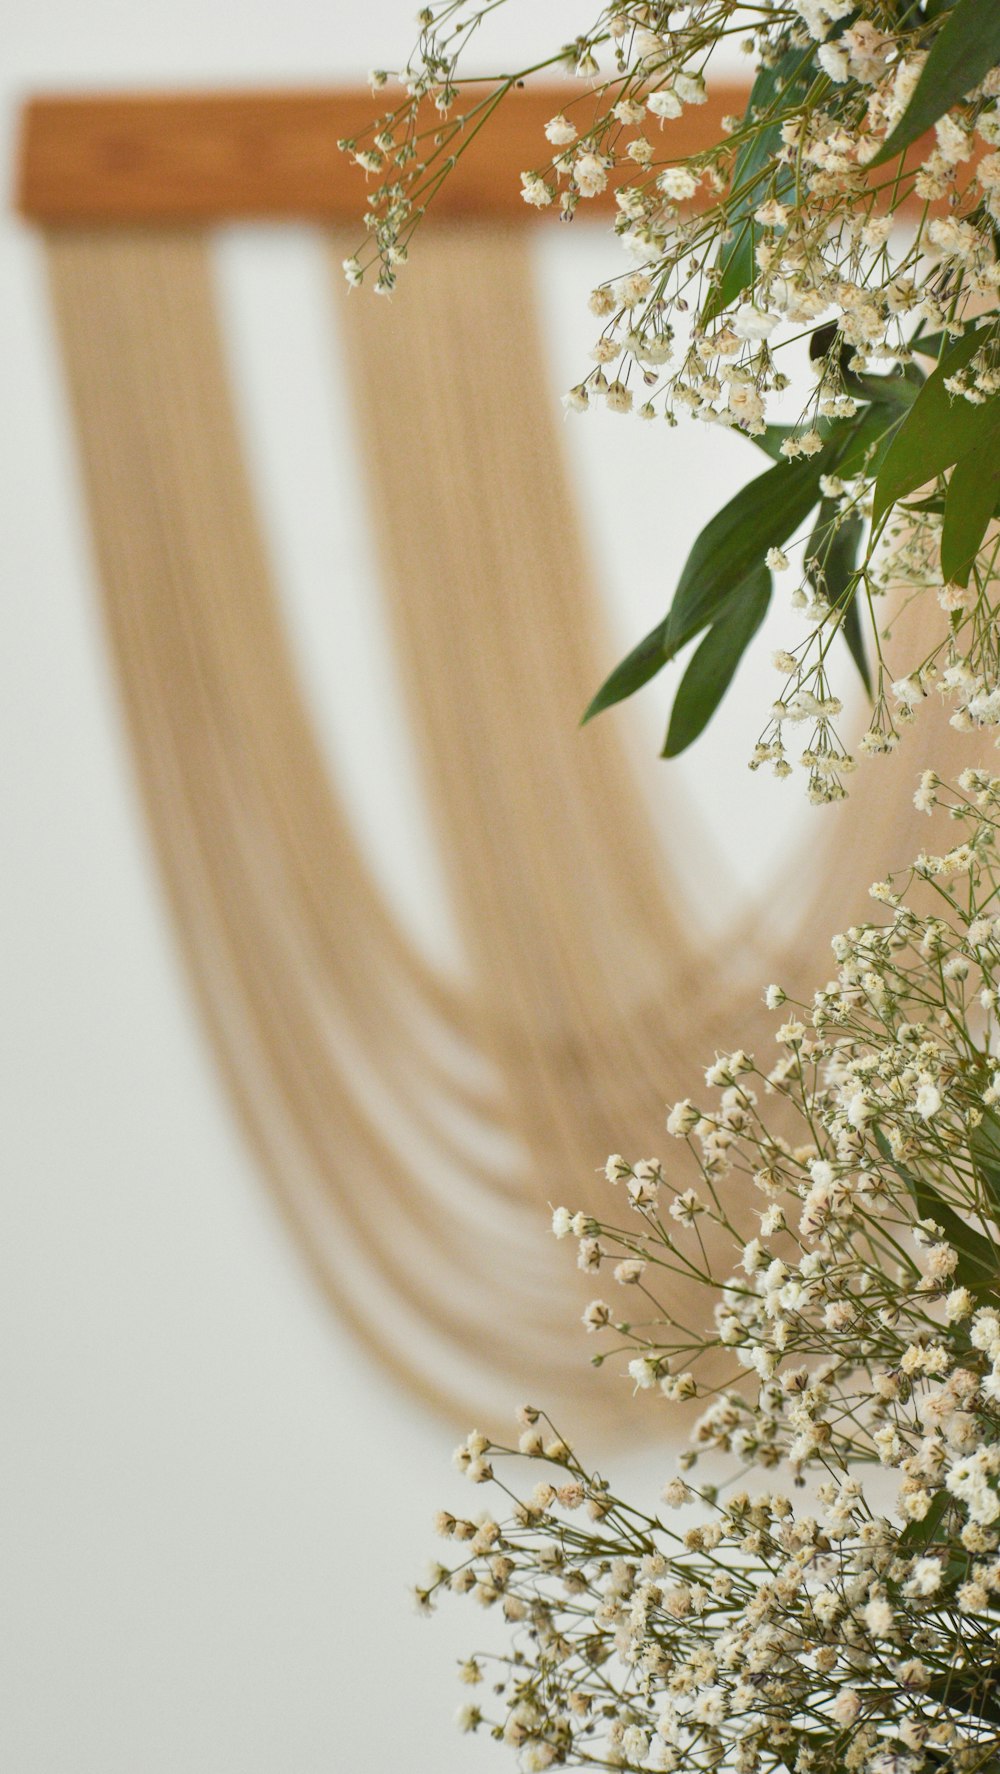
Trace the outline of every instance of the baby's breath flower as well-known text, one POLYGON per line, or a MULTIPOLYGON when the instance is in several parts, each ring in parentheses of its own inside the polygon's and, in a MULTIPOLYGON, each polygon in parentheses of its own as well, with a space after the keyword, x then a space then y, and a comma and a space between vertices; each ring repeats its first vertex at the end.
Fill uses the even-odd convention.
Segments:
MULTIPOLYGON (((733 1769, 736 1774, 900 1774, 1000 1766, 1000 1686, 991 1649, 1000 1589, 1000 871, 997 864, 1000 776, 978 760, 952 786, 926 767, 912 802, 933 823, 909 869, 873 884, 869 916, 834 939, 832 973, 809 999, 768 986, 766 1007, 783 1013, 766 1066, 741 1049, 719 1054, 704 1073, 704 1107, 684 1097, 666 1111, 672 1162, 607 1160, 608 1210, 554 1208, 552 1231, 575 1239, 582 1272, 612 1271, 621 1307, 591 1299, 582 1323, 649 1410, 675 1414, 696 1395, 700 1411, 657 1515, 630 1506, 532 1406, 507 1446, 474 1431, 455 1453, 459 1469, 498 1498, 501 1513, 437 1518, 451 1568, 437 1563, 417 1594, 425 1611, 447 1590, 494 1610, 511 1635, 508 1652, 468 1662, 483 1698, 459 1719, 514 1748, 522 1768, 733 1769), (688 1508, 675 1533, 660 1516, 688 1508)), ((713 56, 737 28, 731 0, 654 5, 614 0, 561 51, 564 68, 588 82, 583 107, 550 118, 538 169, 521 175, 524 201, 567 218, 605 193, 627 269, 609 263, 589 301, 601 332, 566 409, 694 419, 755 438, 772 459, 729 593, 797 564, 778 615, 794 623, 772 656, 783 680, 750 761, 802 779, 814 804, 842 799, 858 761, 886 756, 940 703, 957 746, 1000 743, 996 501, 983 465, 1000 386, 1000 71, 985 7, 953 83, 935 79, 941 110, 906 161, 892 156, 893 135, 968 27, 971 8, 802 0, 760 7, 737 25, 770 94, 682 159, 672 121, 706 100, 713 56), (842 727, 851 654, 872 694, 856 743, 842 727)), ((346 150, 364 175, 368 242, 344 264, 347 278, 391 294, 426 199, 516 80, 463 88, 458 59, 493 0, 424 7, 401 103, 346 150)))

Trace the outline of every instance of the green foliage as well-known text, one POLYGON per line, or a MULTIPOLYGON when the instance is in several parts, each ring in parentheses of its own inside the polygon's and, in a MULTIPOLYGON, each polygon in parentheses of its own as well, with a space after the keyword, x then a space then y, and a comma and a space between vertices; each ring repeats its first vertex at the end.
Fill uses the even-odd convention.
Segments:
MULTIPOLYGON (((941 564, 945 582, 965 585, 1000 496, 1000 427, 995 423, 989 436, 957 461, 952 471, 948 486, 941 539, 941 564)), ((996 417, 1000 418, 1000 402, 990 404, 996 417)))
POLYGON ((950 394, 945 381, 968 364, 984 341, 982 333, 971 330, 948 351, 923 386, 887 450, 878 475, 873 498, 873 522, 877 524, 897 502, 946 471, 967 454, 1000 435, 1000 400, 990 399, 977 405, 950 394))
POLYGON ((685 564, 669 612, 664 647, 664 663, 713 619, 723 605, 759 567, 770 548, 783 546, 808 515, 817 500, 820 474, 830 470, 831 452, 829 444, 821 453, 789 462, 783 460, 748 484, 716 514, 698 537, 685 564))
POLYGON ((971 330, 945 353, 896 433, 882 463, 874 491, 873 518, 877 524, 903 497, 952 470, 943 496, 934 495, 917 503, 912 509, 942 514, 941 565, 945 582, 965 584, 1000 499, 1000 400, 995 395, 975 404, 949 392, 945 382, 968 364, 983 344, 984 333, 971 330))
POLYGON ((842 628, 847 645, 867 691, 871 694, 871 678, 862 635, 854 581, 864 529, 863 520, 856 512, 840 515, 837 500, 823 499, 820 504, 814 528, 806 550, 806 572, 815 589, 823 593, 831 608, 842 611, 842 628))
POLYGON ((987 1111, 978 1127, 974 1131, 970 1140, 970 1149, 976 1173, 989 1211, 1000 1215, 1000 1124, 992 1113, 987 1111))
MULTIPOLYGON (((788 461, 779 452, 791 428, 773 425, 753 439, 776 464, 750 482, 707 524, 690 551, 668 612, 607 678, 584 713, 584 722, 643 687, 692 639, 708 627, 711 632, 690 663, 678 693, 662 756, 676 756, 703 730, 725 692, 766 608, 761 579, 767 551, 787 542, 819 504, 819 516, 807 549, 807 560, 816 560, 814 585, 820 576, 830 605, 843 611, 844 637, 867 688, 871 684, 852 587, 863 533, 862 520, 853 513, 834 522, 837 503, 821 500, 820 478, 835 471, 847 477, 876 471, 898 431, 920 397, 922 377, 911 365, 905 374, 860 377, 842 366, 840 374, 856 398, 865 402, 853 419, 828 423, 823 448, 817 454, 788 461), (720 672, 717 695, 707 679, 712 668, 720 672)), ((822 328, 814 356, 822 357, 831 346, 835 329, 822 328)))
POLYGON ((596 405, 676 423, 681 411, 751 436, 775 464, 718 513, 694 544, 668 610, 592 697, 584 721, 636 692, 692 641, 701 643, 683 676, 664 751, 671 756, 700 731, 719 701, 706 682, 714 665, 725 689, 755 628, 768 550, 799 547, 819 509, 794 600, 812 626, 807 640, 793 642, 787 693, 770 705, 752 759, 786 775, 789 728, 814 716, 802 755, 813 801, 841 798, 854 762, 836 725, 843 702, 827 672, 829 634, 839 626, 872 700, 863 753, 891 751, 927 680, 959 697, 958 647, 966 688, 992 672, 995 656, 984 592, 985 538, 1000 506, 1000 325, 993 268, 1000 258, 999 88, 1000 0, 868 0, 816 7, 764 3, 739 22, 732 0, 699 0, 678 30, 670 6, 645 7, 614 0, 577 36, 517 73, 461 81, 457 68, 469 40, 503 0, 434 0, 421 10, 419 43, 405 73, 406 94, 345 149, 376 188, 368 192, 365 245, 343 265, 352 285, 378 264, 376 292, 391 293, 417 223, 498 106, 526 79, 552 67, 572 68, 587 86, 545 125, 535 166, 520 173, 523 201, 566 221, 613 194, 616 234, 640 269, 604 278, 590 299, 602 330, 589 370, 566 398, 574 412, 596 405), (663 125, 709 97, 713 54, 745 30, 755 72, 743 116, 694 134, 692 146, 663 125), (878 635, 884 593, 939 592, 939 560, 949 586, 977 577, 976 597, 945 596, 939 637, 914 670, 904 669, 890 627, 878 635), (791 425, 773 422, 800 373, 803 332, 818 376, 791 425), (924 497, 887 527, 890 509, 916 492, 924 497), (836 513, 819 484, 822 473, 836 480, 836 513), (906 244, 891 226, 912 203, 906 244), (968 364, 958 397, 944 384, 968 364), (936 360, 928 383, 913 354, 936 360), (440 114, 427 128, 427 100, 440 114))
POLYGON ((911 1521, 901 1534, 899 1543, 904 1552, 917 1552, 934 1543, 938 1537, 947 1516, 954 1506, 946 1490, 941 1490, 933 1496, 927 1515, 921 1521, 911 1521))
POLYGON ((967 1220, 953 1209, 933 1186, 906 1165, 892 1158, 890 1145, 881 1130, 875 1129, 875 1141, 881 1155, 905 1184, 920 1217, 932 1221, 941 1228, 944 1238, 959 1255, 954 1279, 976 1295, 992 1299, 996 1293, 998 1278, 996 1255, 992 1242, 969 1225, 967 1220))
POLYGON ((758 578, 767 549, 785 542, 816 503, 822 456, 789 463, 783 459, 746 486, 714 517, 697 538, 684 567, 670 611, 605 681, 584 714, 584 721, 631 694, 657 673, 685 644, 729 608, 747 584, 758 578))
POLYGON ((586 709, 581 725, 609 707, 633 694, 661 670, 666 661, 665 644, 669 617, 665 616, 635 647, 607 678, 586 709))
MULTIPOLYGON (((701 660, 693 682, 703 685, 708 664, 714 659, 729 660, 732 645, 742 635, 739 651, 731 661, 721 696, 759 622, 736 618, 733 611, 740 598, 759 599, 762 564, 769 548, 781 546, 806 517, 818 498, 818 479, 823 470, 823 455, 790 463, 783 459, 743 488, 704 528, 689 554, 671 606, 665 617, 608 677, 585 712, 584 721, 630 695, 648 681, 691 639, 708 626, 725 617, 724 633, 701 660)), ((684 746, 693 740, 690 686, 678 729, 670 734, 688 733, 684 746)), ((666 756, 684 748, 668 736, 666 756)), ((720 698, 716 699, 696 729, 699 733, 720 698)))
POLYGON ((725 695, 742 656, 766 615, 772 592, 771 573, 764 567, 751 576, 724 606, 688 664, 674 699, 667 736, 662 755, 668 757, 677 756, 700 735, 725 695))
POLYGON ((900 154, 982 81, 1000 61, 1000 8, 991 0, 960 0, 948 14, 933 42, 915 90, 901 119, 870 164, 876 167, 900 154))
POLYGON ((730 236, 720 249, 717 268, 718 276, 704 306, 702 317, 705 324, 715 319, 754 282, 756 245, 762 231, 752 216, 766 194, 783 199, 794 191, 796 179, 794 168, 774 161, 781 142, 779 116, 803 102, 813 79, 812 51, 787 50, 772 67, 761 67, 752 86, 743 123, 747 128, 774 114, 777 119, 766 127, 753 129, 735 162, 726 209, 730 236))

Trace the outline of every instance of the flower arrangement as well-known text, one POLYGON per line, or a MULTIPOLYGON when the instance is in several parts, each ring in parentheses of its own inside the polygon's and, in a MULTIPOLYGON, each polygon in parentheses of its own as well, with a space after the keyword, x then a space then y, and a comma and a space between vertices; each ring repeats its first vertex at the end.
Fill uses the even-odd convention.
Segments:
MULTIPOLYGON (((524 1767, 871 1769, 873 1774, 996 1767, 1000 1751, 1000 1122, 996 1022, 1000 960, 997 840, 1000 778, 970 770, 954 794, 929 779, 919 791, 959 823, 949 851, 919 857, 905 878, 874 887, 888 917, 834 938, 837 976, 801 1006, 771 986, 779 1059, 767 1072, 741 1050, 718 1058, 704 1076, 708 1101, 675 1104, 666 1127, 690 1152, 691 1168, 610 1157, 606 1177, 621 1201, 605 1222, 555 1209, 554 1233, 577 1238, 581 1268, 613 1274, 619 1304, 596 1298, 584 1313, 587 1330, 628 1351, 635 1386, 701 1404, 701 1414, 656 1516, 618 1499, 535 1409, 524 1411, 518 1442, 503 1448, 471 1435, 456 1457, 472 1482, 500 1485, 509 1511, 468 1521, 442 1516, 438 1528, 456 1551, 419 1593, 425 1607, 449 1589, 501 1607, 516 1632, 493 1692, 498 1708, 475 1702, 463 1715, 521 1749, 524 1767), (695 1277, 715 1302, 710 1332, 677 1323, 670 1312, 671 1276, 695 1277), (518 1461, 535 1470, 535 1485, 517 1490, 508 1469, 518 1461), (670 1528, 671 1512, 690 1504, 689 1526, 670 1528), (811 1481, 806 1510, 787 1495, 811 1481), (713 1256, 728 1245, 732 1273, 713 1256), (708 1456, 712 1482, 696 1481, 708 1456), (754 1468, 767 1480, 743 1488, 754 1468)), ((467 1664, 465 1678, 488 1680, 488 1662, 467 1664)))
MULTIPOLYGON (((927 770, 915 792, 939 847, 871 890, 881 914, 833 939, 836 975, 801 1005, 772 985, 777 1063, 735 1050, 708 1068, 703 1099, 675 1104, 666 1121, 680 1160, 609 1158, 607 1219, 555 1209, 553 1232, 576 1239, 580 1267, 614 1283, 584 1314, 605 1358, 624 1352, 634 1386, 695 1404, 697 1423, 655 1513, 620 1498, 537 1408, 526 1408, 509 1447, 472 1433, 456 1455, 468 1478, 503 1499, 493 1511, 437 1523, 450 1551, 418 1593, 427 1609, 446 1591, 469 1593, 509 1621, 508 1650, 463 1665, 475 1693, 461 1720, 514 1746, 524 1767, 865 1771, 1000 1770, 1000 776, 976 765, 949 787, 927 770), (670 1307, 679 1274, 705 1290, 705 1324, 678 1323, 670 1307)), ((857 752, 885 752, 933 693, 962 732, 1000 727, 1000 571, 1000 6, 977 0, 610 0, 590 30, 537 66, 568 63, 582 80, 549 124, 539 166, 523 175, 524 200, 567 217, 610 184, 629 265, 590 296, 600 328, 592 366, 566 399, 675 423, 680 412, 743 432, 771 461, 698 537, 664 618, 597 691, 591 715, 635 691, 694 640, 671 710, 665 752, 675 755, 705 727, 785 575, 805 633, 774 658, 783 681, 751 760, 791 774, 790 733, 800 726, 810 797, 839 799, 857 762, 840 733, 835 675, 850 656, 871 692, 871 715, 857 752), (756 66, 747 110, 697 155, 669 158, 669 122, 708 93, 714 55, 739 38, 756 66), (900 658, 890 614, 918 600, 939 613, 930 651, 900 658)), ((419 216, 465 144, 528 71, 465 87, 458 58, 498 0, 428 6, 400 102, 351 153, 379 181, 369 200, 369 239, 346 272, 390 292, 419 216)))

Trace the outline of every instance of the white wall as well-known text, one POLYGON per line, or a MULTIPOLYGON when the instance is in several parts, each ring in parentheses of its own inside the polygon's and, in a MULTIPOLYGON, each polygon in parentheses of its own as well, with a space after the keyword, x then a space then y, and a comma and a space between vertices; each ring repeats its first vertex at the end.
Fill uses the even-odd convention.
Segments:
MULTIPOLYGON (((309 1288, 235 1132, 177 963, 143 829, 95 614, 84 529, 36 242, 9 219, 0 226, 0 526, 3 1036, 0 1177, 0 1766, 12 1774, 321 1774, 340 1769, 435 1774, 505 1765, 497 1750, 454 1734, 452 1662, 481 1628, 458 1603, 430 1626, 412 1617, 405 1589, 432 1549, 431 1513, 461 1492, 448 1464, 453 1433, 411 1407, 369 1368, 309 1288)), ((2 82, 7 131, 20 95, 38 87, 324 81, 394 59, 409 40, 412 0, 332 5, 300 0, 49 0, 7 11, 2 82)), ((315 243, 299 231, 238 230, 220 246, 220 264, 255 471, 286 581, 291 618, 313 662, 331 656, 326 570, 340 517, 323 514, 320 472, 344 445, 343 416, 329 422, 310 406, 310 339, 317 336, 315 243), (296 444, 304 472, 286 472, 296 444)), ((593 540, 627 639, 661 612, 671 572, 724 485, 748 470, 743 444, 717 435, 673 438, 598 417, 566 433, 592 510, 593 540), (661 513, 668 485, 674 517, 622 552, 618 501, 636 491, 661 513)), ((578 336, 554 326, 559 304, 587 286, 604 244, 553 230, 539 250, 554 343, 554 390, 572 378, 590 337, 580 300, 578 336)), ((721 763, 729 732, 699 757, 710 804, 742 817, 741 757, 721 763)), ((506 31, 512 53, 539 9, 514 0, 506 31)), ((578 7, 545 0, 554 35, 568 35, 578 7)), ((364 537, 358 538, 359 595, 364 602, 364 537)), ((325 700, 322 676, 312 682, 322 725, 325 700)), ((737 753, 755 737, 745 719, 737 753)))

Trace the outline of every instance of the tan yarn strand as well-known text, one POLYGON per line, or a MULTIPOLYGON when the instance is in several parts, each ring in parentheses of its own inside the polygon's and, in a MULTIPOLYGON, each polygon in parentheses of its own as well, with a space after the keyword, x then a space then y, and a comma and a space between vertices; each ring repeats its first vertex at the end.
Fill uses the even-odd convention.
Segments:
MULTIPOLYGON (((626 1411, 627 1388, 592 1383, 578 1311, 597 1287, 545 1233, 550 1202, 589 1203, 605 1152, 626 1142, 634 1158, 662 1150, 664 1101, 689 1090, 716 1046, 772 1037, 757 997, 764 978, 811 984, 833 926, 864 911, 848 898, 862 864, 874 876, 914 846, 913 816, 883 820, 881 767, 867 768, 847 812, 823 818, 827 880, 802 904, 787 890, 780 922, 751 907, 738 923, 737 970, 721 970, 698 929, 651 824, 618 718, 579 733, 577 716, 607 657, 602 611, 587 570, 547 394, 527 250, 516 230, 429 231, 403 296, 392 307, 346 300, 340 311, 396 643, 466 961, 460 981, 443 978, 413 947, 377 889, 309 724, 261 542, 226 386, 205 240, 185 232, 56 232, 47 241, 53 297, 79 432, 109 638, 154 841, 192 978, 225 1078, 261 1167, 335 1307, 375 1356, 420 1396, 451 1413, 503 1424, 520 1395, 541 1395, 608 1432, 626 1411)), ((669 824, 696 842, 693 823, 675 806, 669 824)), ((659 771, 655 792, 676 797, 667 771, 659 771)))

